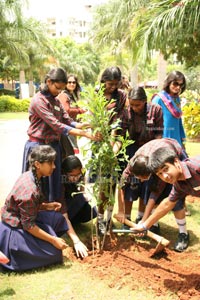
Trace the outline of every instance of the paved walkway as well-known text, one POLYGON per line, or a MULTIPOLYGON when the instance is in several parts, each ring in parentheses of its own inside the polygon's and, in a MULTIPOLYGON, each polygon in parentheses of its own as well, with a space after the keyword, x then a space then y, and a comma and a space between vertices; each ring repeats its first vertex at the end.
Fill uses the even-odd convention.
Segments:
POLYGON ((21 172, 22 162, 23 153, 24 145, 27 139, 27 135, 26 132, 28 128, 29 120, 10 120, 6 121, 4 120, 0 120, 0 208, 4 202, 6 197, 10 191, 16 180, 19 176, 21 172))
MULTIPOLYGON (((25 143, 27 139, 27 131, 29 123, 28 119, 26 120, 10 120, 6 121, 4 120, 0 120, 0 207, 2 206, 8 194, 12 188, 16 180, 21 173, 23 153, 25 143)), ((88 142, 89 140, 85 138, 81 138, 79 141, 79 147, 84 146, 88 149, 88 142)), ((84 162, 81 155, 79 156, 84 165, 84 162)), ((89 156, 89 150, 88 153, 89 156)))

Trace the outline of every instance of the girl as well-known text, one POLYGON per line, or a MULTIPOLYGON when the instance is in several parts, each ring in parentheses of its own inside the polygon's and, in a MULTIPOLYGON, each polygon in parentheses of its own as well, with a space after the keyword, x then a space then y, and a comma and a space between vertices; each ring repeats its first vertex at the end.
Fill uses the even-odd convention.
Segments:
MULTIPOLYGON (((121 71, 119 67, 113 67, 109 67, 104 70, 101 76, 100 82, 104 89, 104 97, 106 98, 108 105, 107 103, 106 109, 111 110, 115 113, 111 119, 109 124, 113 124, 118 119, 122 119, 125 113, 126 99, 126 93, 122 90, 118 89, 121 83, 122 77, 121 71)), ((98 206, 98 210, 97 227, 99 235, 104 235, 107 231, 110 226, 111 217, 113 208, 112 205, 108 206, 107 203, 109 199, 102 191, 98 198, 102 201, 98 206), (104 221, 104 212, 107 205, 107 215, 104 221)), ((115 154, 118 150, 119 145, 117 140, 112 146, 113 147, 113 151, 115 154)), ((111 134, 115 135, 115 131, 113 127, 113 131, 111 134)), ((116 186, 114 183, 113 188, 113 192, 116 186)), ((106 175, 110 177, 110 174, 106 175)))
POLYGON ((62 250, 67 247, 66 242, 60 236, 68 230, 68 226, 62 214, 57 211, 61 208, 61 204, 56 202, 49 203, 45 203, 43 195, 40 188, 41 180, 41 176, 50 176, 55 168, 54 160, 55 162, 56 153, 54 149, 47 145, 41 145, 34 148, 31 153, 29 158, 30 170, 24 173, 19 177, 7 198, 1 212, 0 233, 0 250, 6 255, 9 260, 8 264, 2 264, 5 268, 16 271, 32 269, 62 262, 62 250))
POLYGON ((162 108, 163 113, 164 125, 163 138, 172 138, 178 141, 180 145, 184 148, 184 145, 186 137, 182 122, 182 118, 181 103, 180 95, 185 91, 186 87, 186 81, 185 77, 181 72, 177 71, 172 71, 174 72, 169 73, 164 82, 163 86, 163 90, 157 94, 154 95, 152 99, 152 103, 160 105, 162 108))
POLYGON ((88 256, 88 249, 79 239, 73 228, 73 224, 74 225, 87 222, 94 218, 96 218, 97 214, 96 207, 92 208, 88 202, 84 195, 84 187, 79 183, 83 182, 82 164, 78 157, 74 155, 70 155, 63 161, 62 166, 62 177, 63 189, 62 208, 62 212, 66 219, 69 229, 68 234, 74 243, 74 246, 77 256, 81 256, 82 258, 88 256))
POLYGON ((53 173, 48 179, 43 181, 44 192, 49 202, 58 200, 61 196, 61 163, 62 157, 60 141, 61 135, 69 136, 67 135, 83 136, 93 140, 98 140, 98 136, 94 136, 90 133, 80 129, 85 126, 89 127, 89 125, 85 123, 80 123, 74 122, 64 110, 59 100, 56 98, 63 88, 64 90, 67 80, 67 76, 64 70, 60 68, 55 68, 48 73, 45 79, 45 87, 32 98, 29 109, 29 116, 30 124, 28 131, 29 140, 26 142, 24 152, 22 172, 28 171, 28 156, 32 148, 39 144, 46 144, 50 145, 55 149, 57 154, 55 162, 56 168, 53 173))
MULTIPOLYGON (((130 159, 140 147, 151 140, 155 139, 159 139, 162 137, 163 129, 163 116, 161 106, 147 102, 147 96, 145 90, 141 87, 137 87, 130 90, 128 95, 129 103, 127 114, 124 119, 124 125, 125 123, 129 134, 129 137, 134 143, 127 147, 127 153, 130 159)), ((144 195, 146 188, 145 183, 141 183, 135 176, 131 176, 130 181, 123 189, 119 188, 119 195, 120 201, 124 201, 125 205, 125 212, 126 218, 131 219, 131 214, 133 201, 137 200, 139 197, 139 202, 138 215, 136 221, 137 223, 142 217, 144 212, 145 206, 144 201, 144 195)), ((124 229, 127 229, 126 224, 124 229)))

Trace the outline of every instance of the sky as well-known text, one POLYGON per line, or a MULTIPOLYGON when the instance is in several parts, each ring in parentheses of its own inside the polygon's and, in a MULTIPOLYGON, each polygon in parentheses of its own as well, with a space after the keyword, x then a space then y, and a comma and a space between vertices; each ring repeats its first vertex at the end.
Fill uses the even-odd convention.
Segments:
POLYGON ((68 15, 72 10, 77 12, 78 13, 80 8, 82 4, 88 3, 94 5, 104 3, 108 1, 109 0, 28 0, 29 5, 29 9, 28 10, 25 14, 26 14, 26 17, 35 17, 40 18, 48 16, 63 15, 68 15))

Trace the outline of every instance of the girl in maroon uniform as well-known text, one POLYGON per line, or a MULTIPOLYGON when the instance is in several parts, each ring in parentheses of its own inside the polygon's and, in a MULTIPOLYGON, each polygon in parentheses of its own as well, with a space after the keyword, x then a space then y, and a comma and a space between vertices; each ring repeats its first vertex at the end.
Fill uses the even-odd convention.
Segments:
POLYGON ((20 176, 9 194, 1 211, 0 234, 0 250, 6 255, 9 260, 8 264, 2 263, 5 268, 16 271, 32 269, 62 262, 62 250, 66 248, 67 244, 61 237, 64 233, 68 231, 68 226, 64 217, 59 211, 62 205, 57 202, 46 203, 40 187, 41 181, 41 177, 46 176, 50 176, 55 168, 54 160, 55 162, 56 153, 54 149, 47 145, 42 145, 34 148, 31 153, 29 161, 31 169, 20 176))

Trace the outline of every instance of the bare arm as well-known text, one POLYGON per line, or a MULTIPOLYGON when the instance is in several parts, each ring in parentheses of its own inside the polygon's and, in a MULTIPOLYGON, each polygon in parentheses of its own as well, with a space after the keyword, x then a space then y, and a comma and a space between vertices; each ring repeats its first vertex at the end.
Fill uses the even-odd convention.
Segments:
POLYGON ((68 225, 69 229, 67 232, 67 233, 72 241, 73 242, 77 257, 81 256, 83 258, 88 256, 88 250, 86 246, 82 243, 74 230, 74 229, 68 217, 68 215, 69 214, 65 213, 63 215, 65 218, 68 225))
POLYGON ((54 236, 53 236, 46 232, 36 225, 27 230, 28 232, 37 238, 48 242, 58 249, 62 250, 66 248, 67 246, 66 242, 61 238, 54 236))
POLYGON ((98 133, 94 135, 87 131, 82 130, 77 128, 72 128, 71 130, 70 128, 69 135, 78 136, 82 136, 90 139, 94 141, 100 141, 102 138, 101 134, 98 133))
POLYGON ((117 220, 122 223, 124 223, 125 217, 125 210, 124 195, 124 190, 122 188, 118 187, 118 207, 117 220))
POLYGON ((145 208, 144 214, 141 221, 139 221, 143 223, 149 216, 150 216, 152 211, 155 206, 155 202, 154 200, 150 198, 147 203, 146 207, 145 208))
POLYGON ((59 211, 61 208, 62 204, 58 202, 51 202, 47 203, 43 202, 40 206, 40 210, 52 210, 59 211))
MULTIPOLYGON (((168 212, 172 210, 176 204, 176 202, 172 202, 167 198, 160 203, 152 215, 143 223, 147 229, 148 229, 155 223, 160 219, 165 216, 168 212)), ((141 228, 142 230, 145 228, 141 228)), ((139 223, 138 227, 140 225, 139 223)))

